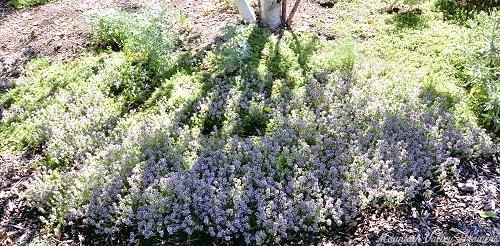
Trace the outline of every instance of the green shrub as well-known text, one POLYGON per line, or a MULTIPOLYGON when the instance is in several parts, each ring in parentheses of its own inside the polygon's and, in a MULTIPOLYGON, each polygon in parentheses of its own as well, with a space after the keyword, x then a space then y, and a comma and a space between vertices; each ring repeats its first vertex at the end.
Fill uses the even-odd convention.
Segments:
POLYGON ((6 144, 2 143, 2 149, 7 147, 25 151, 40 148, 43 143, 44 138, 38 123, 32 119, 37 116, 35 112, 54 103, 57 93, 67 87, 69 82, 80 85, 93 73, 92 69, 95 65, 95 61, 86 60, 74 66, 67 66, 62 68, 57 63, 46 68, 41 71, 37 69, 37 64, 42 64, 45 68, 47 61, 40 59, 36 59, 29 63, 26 71, 25 76, 15 81, 12 88, 0 96, 0 104, 5 110, 2 120, 0 124, 4 129, 10 129, 0 133, 4 139, 8 140, 6 144))
POLYGON ((147 69, 157 81, 167 78, 175 72, 175 63, 177 56, 175 52, 179 43, 178 37, 175 33, 163 31, 168 22, 163 13, 148 12, 132 13, 128 13, 120 11, 111 10, 106 12, 94 14, 90 16, 91 32, 88 38, 97 45, 102 47, 111 49, 115 51, 123 50, 129 61, 139 64, 144 65, 147 69))
POLYGON ((44 4, 49 2, 52 0, 9 0, 9 4, 13 6, 15 8, 19 9, 27 7, 36 6, 44 4))
POLYGON ((500 43, 500 21, 498 11, 489 16, 483 13, 476 16, 476 19, 469 22, 471 28, 468 34, 462 49, 460 50, 464 55, 462 60, 457 62, 457 76, 462 79, 462 86, 468 90, 471 101, 471 106, 483 126, 491 130, 498 135, 500 132, 500 43))
POLYGON ((209 52, 203 61, 203 65, 213 77, 223 75, 233 75, 242 72, 242 68, 248 67, 253 69, 259 65, 264 49, 270 44, 270 33, 254 25, 247 28, 231 26, 232 27, 227 28, 227 32, 222 36, 222 39, 225 43, 216 47, 216 48, 213 52, 209 52))
POLYGON ((422 11, 418 9, 414 9, 412 10, 406 11, 398 14, 394 16, 393 21, 395 25, 396 29, 402 30, 403 29, 422 29, 428 27, 427 20, 422 15, 422 11))
POLYGON ((475 14, 463 7, 460 3, 455 0, 439 0, 435 2, 435 7, 443 13, 445 19, 448 20, 452 20, 457 22, 458 23, 463 24, 475 14))

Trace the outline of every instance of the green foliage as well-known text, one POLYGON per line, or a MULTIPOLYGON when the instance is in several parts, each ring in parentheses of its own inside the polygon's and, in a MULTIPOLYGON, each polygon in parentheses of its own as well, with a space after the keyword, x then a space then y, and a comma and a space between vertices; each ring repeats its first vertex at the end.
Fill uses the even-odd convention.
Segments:
POLYGON ((115 51, 123 50, 129 61, 146 66, 149 72, 153 74, 155 79, 159 81, 171 75, 175 72, 174 66, 176 59, 175 51, 179 43, 178 35, 171 33, 167 33, 163 31, 168 22, 163 13, 150 13, 143 12, 134 14, 118 11, 106 11, 108 12, 94 14, 90 16, 90 21, 92 29, 89 37, 92 42, 102 47, 109 48, 115 51))
POLYGON ((269 120, 268 112, 266 112, 265 107, 261 104, 260 106, 256 103, 252 103, 249 109, 244 111, 240 116, 241 118, 241 124, 237 127, 239 127, 239 134, 243 136, 263 135, 265 132, 267 124, 269 120))
POLYGON ((203 63, 203 67, 208 69, 212 76, 217 76, 223 74, 233 74, 240 71, 241 67, 255 67, 259 65, 260 60, 262 53, 261 53, 270 41, 270 33, 256 26, 251 26, 248 28, 236 27, 232 26, 227 30, 222 38, 226 42, 222 45, 218 46, 214 52, 210 52, 204 60, 203 63))
POLYGON ((395 15, 393 19, 396 29, 406 29, 404 28, 413 29, 422 29, 428 27, 427 20, 422 15, 422 11, 418 9, 415 9, 407 11, 395 15))
POLYGON ((44 4, 49 2, 52 0, 9 0, 9 4, 13 6, 15 8, 19 9, 27 7, 36 6, 44 4))
POLYGON ((439 0, 435 2, 435 7, 443 13, 445 19, 450 20, 456 21, 457 23, 464 24, 468 21, 467 20, 473 17, 474 13, 465 8, 462 4, 455 0, 439 0))
POLYGON ((497 216, 495 211, 480 211, 479 214, 481 218, 495 218, 497 216))
POLYGON ((445 19, 456 21, 458 23, 463 24, 467 24, 467 20, 471 19, 478 13, 482 11, 491 12, 495 8, 500 6, 500 0, 438 0, 435 3, 435 7, 443 13, 445 19))
POLYGON ((468 32, 469 28, 450 22, 443 22, 441 13, 434 11, 431 1, 419 4, 418 8, 410 8, 407 12, 413 12, 419 20, 412 22, 395 22, 400 20, 404 21, 405 11, 389 14, 384 11, 376 14, 367 10, 380 9, 380 0, 362 2, 371 8, 366 9, 359 4, 353 3, 335 7, 334 11, 340 14, 339 20, 347 20, 332 24, 331 28, 337 33, 342 33, 346 36, 353 37, 356 47, 356 57, 357 64, 354 68, 355 80, 356 85, 366 84, 365 80, 370 81, 377 81, 378 87, 373 91, 365 91, 383 97, 397 98, 402 101, 406 101, 411 95, 418 94, 423 102, 432 107, 436 106, 443 107, 453 112, 454 116, 458 118, 457 123, 461 127, 478 124, 478 120, 470 106, 467 91, 460 86, 461 79, 457 75, 456 69, 463 58, 463 52, 456 52, 463 43, 462 34, 468 32), (360 20, 345 27, 344 25, 353 19, 360 20), (359 9, 360 16, 351 15, 354 10, 359 9))
POLYGON ((95 14, 90 16, 90 20, 92 29, 90 39, 92 41, 96 44, 105 47, 109 47, 115 50, 122 49, 124 45, 129 37, 131 33, 128 27, 134 27, 137 23, 137 18, 129 19, 130 15, 124 12, 116 11, 109 12, 111 13, 102 14, 95 14))
POLYGON ((318 49, 324 51, 320 53, 315 53, 311 58, 310 66, 312 67, 312 71, 316 74, 319 75, 332 72, 337 73, 341 77, 350 78, 353 76, 354 68, 355 63, 357 59, 357 55, 354 48, 354 44, 352 40, 344 40, 334 41, 322 44, 318 49))
POLYGON ((399 3, 413 5, 427 1, 428 0, 386 0, 386 2, 390 2, 392 6, 394 6, 399 3))
POLYGON ((475 21, 470 21, 471 30, 468 34, 462 51, 465 55, 462 66, 463 72, 458 74, 463 80, 462 85, 468 89, 472 107, 483 126, 492 130, 497 134, 500 134, 500 36, 500 21, 498 11, 489 16, 485 14, 479 14, 475 21))

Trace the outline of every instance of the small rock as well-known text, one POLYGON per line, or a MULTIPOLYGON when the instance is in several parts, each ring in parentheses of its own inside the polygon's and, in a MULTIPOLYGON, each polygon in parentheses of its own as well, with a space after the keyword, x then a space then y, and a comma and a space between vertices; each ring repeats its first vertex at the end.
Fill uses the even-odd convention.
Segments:
POLYGON ((59 227, 55 227, 57 228, 54 228, 53 233, 54 231, 54 236, 58 239, 61 237, 61 233, 59 227))
POLYGON ((470 180, 468 180, 464 183, 458 183, 458 186, 459 190, 466 192, 473 192, 477 190, 477 186, 475 182, 470 180))
POLYGON ((40 36, 41 34, 39 31, 35 30, 34 29, 31 33, 31 36, 34 37, 40 36))
POLYGON ((39 219, 42 223, 46 224, 49 222, 44 218, 46 217, 40 216, 39 215, 39 219))
POLYGON ((29 231, 25 233, 17 240, 20 242, 24 242, 28 237, 30 233, 29 231))

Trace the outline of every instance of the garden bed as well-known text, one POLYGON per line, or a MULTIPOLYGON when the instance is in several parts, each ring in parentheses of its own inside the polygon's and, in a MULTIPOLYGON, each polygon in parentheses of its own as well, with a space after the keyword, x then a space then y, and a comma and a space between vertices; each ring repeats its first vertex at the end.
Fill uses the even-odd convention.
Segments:
POLYGON ((287 243, 336 245, 342 243, 368 245, 406 238, 424 241, 433 234, 472 244, 481 237, 492 239, 499 235, 500 223, 498 217, 499 149, 494 120, 482 118, 481 107, 492 97, 481 82, 497 77, 487 70, 478 76, 467 73, 486 63, 482 55, 494 26, 496 12, 469 17, 478 27, 444 19, 443 11, 430 2, 415 6, 398 5, 398 11, 388 13, 382 1, 346 2, 310 2, 298 13, 292 30, 273 32, 254 25, 241 25, 234 9, 222 2, 171 1, 161 4, 130 4, 106 2, 96 8, 95 4, 63 0, 30 9, 6 12, 0 25, 5 35, 1 35, 4 86, 0 92, 1 205, 0 244, 25 244, 31 242, 50 242, 63 245, 113 243, 118 245, 130 243, 247 244, 287 243), (484 93, 490 98, 476 101, 475 93, 484 93))

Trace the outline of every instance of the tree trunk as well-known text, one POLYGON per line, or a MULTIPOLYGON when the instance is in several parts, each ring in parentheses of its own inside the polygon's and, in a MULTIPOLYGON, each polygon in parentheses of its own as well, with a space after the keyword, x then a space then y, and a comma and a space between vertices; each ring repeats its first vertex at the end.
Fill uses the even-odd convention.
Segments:
POLYGON ((260 0, 261 6, 261 20, 262 24, 268 27, 273 28, 279 28, 281 25, 281 1, 279 0, 260 0))
POLYGON ((250 5, 247 0, 234 0, 234 1, 238 8, 240 13, 243 18, 245 22, 250 23, 254 23, 256 22, 256 18, 255 13, 251 6, 250 5))

